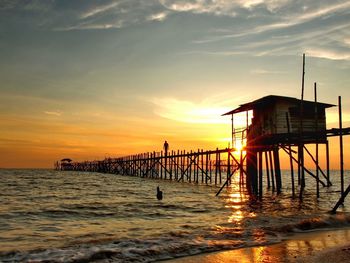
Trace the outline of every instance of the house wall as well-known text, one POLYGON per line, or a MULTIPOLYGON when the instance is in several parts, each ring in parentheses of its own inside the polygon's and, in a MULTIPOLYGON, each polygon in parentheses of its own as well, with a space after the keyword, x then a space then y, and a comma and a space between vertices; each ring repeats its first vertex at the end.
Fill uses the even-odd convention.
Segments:
MULTIPOLYGON (((282 101, 269 105, 263 105, 263 107, 257 108, 254 111, 254 119, 251 128, 252 133, 253 137, 261 135, 282 134, 287 134, 288 132, 286 113, 287 112, 290 124, 290 133, 300 133, 300 105, 298 105, 283 101, 282 101)), ((315 111, 314 105, 309 103, 309 104, 304 105, 303 124, 303 132, 315 132, 316 122, 314 113, 315 111)), ((326 124, 325 109, 318 107, 318 131, 323 132, 326 130, 326 124)))

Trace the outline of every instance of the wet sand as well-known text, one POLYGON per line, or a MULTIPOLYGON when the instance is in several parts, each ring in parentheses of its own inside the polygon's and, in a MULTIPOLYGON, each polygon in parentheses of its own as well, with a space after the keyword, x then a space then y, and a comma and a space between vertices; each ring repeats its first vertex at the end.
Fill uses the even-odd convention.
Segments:
POLYGON ((312 232, 294 235, 280 243, 266 246, 251 247, 219 252, 203 254, 195 256, 181 258, 165 261, 168 263, 178 263, 182 262, 187 263, 193 263, 197 262, 210 263, 233 262, 241 263, 256 262, 312 262, 323 263, 330 262, 334 263, 343 262, 350 262, 350 229, 343 229, 339 230, 312 232))

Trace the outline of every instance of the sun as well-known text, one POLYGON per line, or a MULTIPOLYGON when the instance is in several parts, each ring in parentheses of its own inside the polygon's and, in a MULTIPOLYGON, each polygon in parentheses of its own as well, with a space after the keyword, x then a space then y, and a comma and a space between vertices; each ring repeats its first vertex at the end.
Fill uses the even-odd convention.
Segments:
POLYGON ((236 152, 240 152, 243 151, 245 146, 243 142, 242 144, 242 140, 236 140, 235 144, 235 148, 234 146, 236 152))

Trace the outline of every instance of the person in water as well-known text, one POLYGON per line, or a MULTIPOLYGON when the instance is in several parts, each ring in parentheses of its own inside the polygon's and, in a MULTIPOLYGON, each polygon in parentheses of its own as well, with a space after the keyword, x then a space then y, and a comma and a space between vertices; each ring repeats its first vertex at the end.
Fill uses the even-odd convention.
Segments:
POLYGON ((157 187, 157 198, 158 200, 162 200, 163 197, 163 193, 160 189, 158 185, 157 187))

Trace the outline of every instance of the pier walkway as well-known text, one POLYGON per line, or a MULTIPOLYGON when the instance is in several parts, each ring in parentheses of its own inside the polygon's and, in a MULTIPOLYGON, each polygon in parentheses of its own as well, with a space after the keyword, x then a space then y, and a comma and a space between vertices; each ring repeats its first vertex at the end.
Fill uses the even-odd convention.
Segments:
POLYGON ((56 163, 56 170, 96 172, 134 176, 138 176, 144 178, 155 178, 171 180, 175 180, 179 182, 187 182, 218 185, 223 187, 230 184, 230 180, 232 176, 236 171, 240 170, 240 182, 243 183, 243 174, 246 173, 244 166, 245 157, 244 152, 239 152, 232 148, 218 149, 210 151, 205 151, 201 150, 188 152, 184 151, 171 151, 166 154, 163 152, 156 152, 139 154, 116 158, 107 158, 101 160, 78 162, 56 163))

